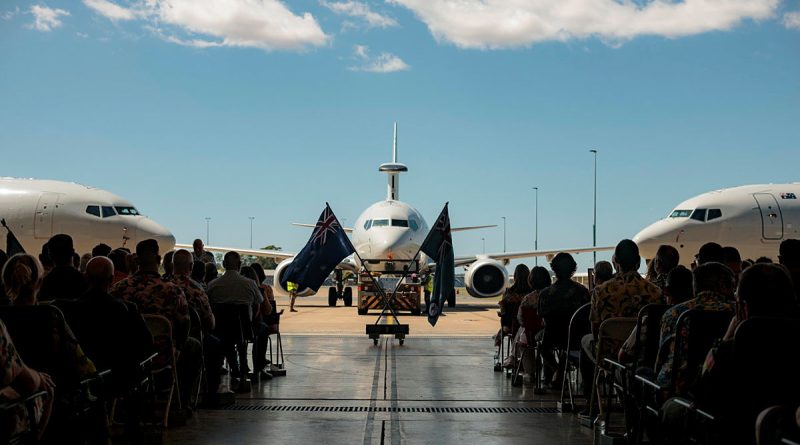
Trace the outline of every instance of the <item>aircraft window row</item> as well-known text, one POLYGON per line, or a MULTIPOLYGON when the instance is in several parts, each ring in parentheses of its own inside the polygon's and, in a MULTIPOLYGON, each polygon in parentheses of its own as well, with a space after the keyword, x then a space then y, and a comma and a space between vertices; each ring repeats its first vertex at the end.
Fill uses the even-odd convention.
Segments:
POLYGON ((364 229, 368 230, 372 227, 386 227, 390 226, 397 227, 409 227, 414 231, 418 230, 419 226, 417 221, 413 219, 409 220, 393 219, 377 219, 375 220, 367 220, 364 224, 364 229))
POLYGON ((689 210, 674 210, 670 216, 670 218, 672 218, 689 217, 693 211, 689 210))
POLYGON ((116 206, 115 208, 117 213, 120 215, 140 215, 139 211, 135 208, 134 207, 116 206))
POLYGON ((713 220, 721 217, 722 213, 720 209, 697 209, 691 214, 691 219, 703 222, 713 220))
POLYGON ((697 209, 691 214, 691 219, 703 222, 705 221, 706 213, 707 209, 697 209))
POLYGON ((121 215, 139 215, 138 211, 133 207, 121 207, 91 205, 86 207, 86 213, 98 217, 106 218, 114 216, 118 214, 121 215))

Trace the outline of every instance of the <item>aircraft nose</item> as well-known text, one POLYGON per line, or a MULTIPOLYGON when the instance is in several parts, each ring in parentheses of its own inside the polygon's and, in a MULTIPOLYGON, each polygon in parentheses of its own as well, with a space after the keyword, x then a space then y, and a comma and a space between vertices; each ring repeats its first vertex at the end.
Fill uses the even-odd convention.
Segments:
POLYGON ((639 248, 641 257, 648 259, 652 259, 661 245, 666 243, 664 237, 666 232, 662 226, 661 222, 656 222, 640 231, 633 239, 639 248))
POLYGON ((387 233, 382 236, 378 248, 379 252, 378 258, 387 258, 390 256, 396 256, 399 250, 404 244, 404 233, 401 231, 393 231, 387 233))
POLYGON ((159 245, 159 250, 163 253, 174 249, 176 242, 174 235, 171 232, 161 225, 154 221, 149 219, 142 219, 137 226, 137 239, 140 241, 147 239, 155 239, 159 245))

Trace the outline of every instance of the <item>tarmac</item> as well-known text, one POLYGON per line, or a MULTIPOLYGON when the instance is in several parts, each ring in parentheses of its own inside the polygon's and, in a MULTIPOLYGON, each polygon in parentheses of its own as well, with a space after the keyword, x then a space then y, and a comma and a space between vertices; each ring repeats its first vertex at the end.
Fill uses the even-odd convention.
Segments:
POLYGON ((493 371, 494 348, 491 336, 499 327, 496 302, 462 296, 456 308, 448 308, 435 327, 430 327, 425 316, 401 316, 399 321, 410 324, 410 333, 402 347, 394 338, 382 337, 377 346, 365 335, 365 323, 374 323, 377 313, 358 317, 355 307, 327 307, 327 299, 320 296, 298 299, 297 312, 291 313, 280 298, 279 307, 286 309, 281 325, 287 375, 255 384, 249 393, 237 394, 235 404, 219 409, 197 411, 187 425, 168 429, 164 437, 164 444, 214 444, 313 443, 336 444, 429 444, 456 443, 506 444, 590 444, 592 439, 590 430, 580 427, 572 414, 560 414, 555 407, 559 393, 534 394, 531 387, 514 387, 505 375, 493 371))

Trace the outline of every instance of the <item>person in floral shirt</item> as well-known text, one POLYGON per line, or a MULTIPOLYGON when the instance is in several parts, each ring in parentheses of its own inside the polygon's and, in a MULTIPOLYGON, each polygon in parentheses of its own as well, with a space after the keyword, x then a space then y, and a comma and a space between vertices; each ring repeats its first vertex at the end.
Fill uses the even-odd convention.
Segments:
MULTIPOLYGON (((680 315, 692 309, 708 311, 733 311, 733 300, 735 281, 734 273, 727 267, 720 263, 710 262, 697 267, 694 272, 694 284, 695 298, 673 306, 662 316, 659 352, 656 364, 657 375, 656 382, 663 386, 671 386, 674 382, 677 393, 682 393, 684 387, 687 382, 681 381, 672 382, 673 370, 672 366, 673 358, 677 353, 680 357, 686 357, 687 353, 685 349, 686 343, 681 343, 685 346, 678 352, 675 348, 676 324, 680 315)), ((682 332, 682 336, 687 334, 682 332)))
POLYGON ((160 262, 158 241, 150 239, 138 243, 136 247, 136 255, 139 268, 135 274, 116 283, 111 292, 114 297, 137 304, 141 314, 152 314, 165 316, 172 323, 173 335, 173 340, 178 347, 186 340, 190 320, 188 310, 188 304, 184 293, 176 284, 163 280, 159 274, 158 269, 160 262))
POLYGON ((179 249, 173 256, 173 275, 170 281, 178 286, 184 293, 186 297, 188 305, 198 313, 202 324, 203 331, 207 333, 214 329, 215 323, 215 319, 211 309, 207 295, 202 286, 190 277, 193 263, 191 253, 183 249, 179 249))
MULTIPOLYGON (((590 394, 594 371, 596 337, 602 322, 610 318, 621 317, 636 317, 640 309, 648 304, 663 303, 663 298, 661 289, 641 276, 638 271, 641 261, 638 247, 632 240, 624 239, 616 246, 613 259, 616 268, 618 272, 616 276, 600 285, 595 287, 591 296, 590 319, 592 333, 585 336, 581 339, 582 353, 580 362, 585 394, 590 394)), ((622 343, 611 349, 615 355, 622 343)))
MULTIPOLYGON (((4 323, 0 319, 0 402, 14 400, 27 396, 37 391, 43 390, 48 391, 49 395, 45 400, 37 399, 35 413, 37 417, 37 426, 36 433, 39 438, 47 424, 52 407, 54 385, 51 378, 48 374, 38 372, 26 366, 19 355, 7 330, 4 323)), ((29 420, 26 415, 24 407, 19 407, 11 420, 12 425, 0 425, 0 431, 7 431, 12 434, 16 434, 26 430, 29 424, 29 420)), ((0 435, 0 440, 8 439, 8 436, 0 435)))

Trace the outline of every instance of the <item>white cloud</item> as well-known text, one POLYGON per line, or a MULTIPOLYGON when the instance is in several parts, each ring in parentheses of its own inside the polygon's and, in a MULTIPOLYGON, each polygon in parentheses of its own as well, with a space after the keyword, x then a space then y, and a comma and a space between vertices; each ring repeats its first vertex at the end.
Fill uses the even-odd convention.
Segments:
POLYGON ((6 21, 10 21, 14 16, 20 13, 20 10, 18 6, 13 10, 12 10, 0 12, 0 18, 1 18, 6 21))
POLYGON ((783 22, 784 26, 788 29, 796 29, 800 30, 800 11, 796 11, 792 12, 789 12, 783 15, 783 22))
POLYGON ((361 64, 357 66, 352 66, 348 68, 353 71, 359 71, 379 73, 387 73, 410 70, 410 66, 399 57, 390 53, 385 52, 376 57, 370 57, 367 46, 357 44, 354 48, 354 57, 360 60, 361 64))
POLYGON ((80 32, 76 32, 76 36, 80 37, 85 39, 89 37, 90 36, 86 33, 80 32))
POLYGON ((44 32, 48 32, 63 25, 60 17, 71 15, 68 11, 61 9, 56 9, 41 5, 35 5, 30 8, 30 13, 34 15, 34 22, 28 27, 44 32))
POLYGON ((129 9, 107 0, 84 0, 85 4, 98 13, 112 20, 128 20, 139 19, 145 22, 145 27, 154 31, 165 40, 177 44, 201 48, 214 47, 250 47, 268 50, 301 50, 311 46, 321 46, 328 43, 330 37, 325 34, 311 13, 296 15, 279 0, 137 0, 129 9))
POLYGON ((772 17, 780 0, 685 0, 681 1, 653 0, 540 0, 535 2, 526 0, 386 0, 409 8, 422 20, 437 39, 450 42, 461 48, 494 49, 530 46, 535 43, 546 41, 563 41, 596 37, 608 42, 621 42, 640 36, 648 35, 674 38, 714 31, 728 30, 747 19, 757 20, 772 17))
POLYGON ((321 4, 335 13, 363 19, 369 27, 376 27, 385 28, 397 26, 396 20, 388 16, 372 11, 368 4, 358 1, 343 1, 335 2, 322 0, 321 4))
POLYGON ((134 10, 120 6, 107 0, 83 0, 83 3, 88 7, 101 15, 112 20, 120 20, 125 21, 134 19, 138 16, 134 10))

